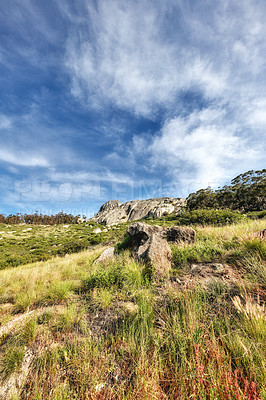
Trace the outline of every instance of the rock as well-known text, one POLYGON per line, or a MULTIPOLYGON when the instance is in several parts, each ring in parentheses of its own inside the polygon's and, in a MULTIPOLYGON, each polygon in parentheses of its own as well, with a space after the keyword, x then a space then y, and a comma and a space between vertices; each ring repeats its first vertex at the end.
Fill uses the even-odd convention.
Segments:
POLYGON ((97 228, 93 230, 93 233, 97 233, 95 234, 101 233, 101 229, 99 228, 97 228))
POLYGON ((92 220, 101 224, 112 225, 123 222, 132 221, 141 219, 146 218, 161 218, 163 215, 172 213, 173 212, 179 212, 181 208, 186 206, 186 200, 181 198, 161 197, 163 198, 157 198, 145 200, 136 200, 127 202, 123 204, 117 200, 109 201, 102 205, 98 213, 93 216, 92 220))
POLYGON ((266 229, 264 229, 259 232, 259 237, 263 239, 266 238, 266 229))
POLYGON ((144 261, 148 267, 154 267, 154 277, 156 281, 158 281, 169 278, 169 273, 171 266, 172 254, 171 249, 169 245, 166 240, 162 237, 163 229, 157 226, 151 226, 147 224, 139 222, 137 222, 128 227, 127 232, 131 238, 131 242, 130 245, 137 259, 144 261))
POLYGON ((116 200, 112 200, 105 203, 101 206, 99 211, 91 220, 101 224, 112 225, 118 223, 120 220, 127 219, 125 211, 121 208, 122 203, 120 201, 116 200))
POLYGON ((178 244, 182 244, 183 243, 187 244, 194 243, 196 239, 196 232, 193 228, 189 227, 174 226, 172 227, 167 229, 166 233, 166 237, 168 241, 178 244))
POLYGON ((213 263, 212 262, 211 267, 217 275, 218 274, 223 274, 225 270, 226 266, 222 264, 218 263, 213 263))
POLYGON ((103 251, 99 257, 95 260, 95 263, 104 263, 108 261, 109 260, 113 259, 115 257, 114 252, 115 252, 115 248, 114 247, 110 247, 103 251))
POLYGON ((109 211, 117 208, 123 204, 118 200, 110 200, 112 201, 108 201, 101 206, 99 212, 109 211))
POLYGON ((123 309, 128 316, 133 316, 137 314, 139 310, 139 309, 138 305, 133 303, 134 302, 125 302, 122 306, 123 309))
POLYGON ((224 275, 228 272, 228 268, 229 268, 226 264, 216 263, 205 263, 207 264, 202 263, 198 263, 196 264, 192 264, 190 267, 190 273, 194 276, 198 275, 203 277, 212 276, 217 276, 224 275))
POLYGON ((136 238, 138 242, 142 239, 147 240, 151 235, 156 234, 160 234, 163 232, 163 228, 160 227, 156 225, 149 225, 145 223, 141 222, 136 222, 132 224, 127 228, 127 232, 132 238, 136 238))
POLYGON ((78 217, 77 223, 80 224, 81 224, 87 221, 86 217, 80 217, 79 219, 78 217))
POLYGON ((172 252, 170 247, 166 240, 162 238, 159 234, 154 234, 141 246, 140 246, 137 252, 137 257, 143 260, 147 265, 155 268, 154 276, 156 281, 164 280, 169 278, 169 274, 171 267, 172 256, 172 252))

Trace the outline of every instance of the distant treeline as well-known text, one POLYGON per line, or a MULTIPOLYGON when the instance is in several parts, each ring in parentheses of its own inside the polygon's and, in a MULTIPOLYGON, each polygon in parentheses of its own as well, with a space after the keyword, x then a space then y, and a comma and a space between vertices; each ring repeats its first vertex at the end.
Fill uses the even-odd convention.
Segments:
POLYGON ((69 224, 76 224, 80 222, 80 216, 75 216, 61 212, 54 215, 45 215, 37 213, 31 214, 24 214, 19 213, 15 214, 11 214, 7 216, 0 214, 0 223, 7 224, 23 224, 42 225, 46 225, 69 224))
POLYGON ((266 169, 256 171, 252 170, 238 176, 232 180, 230 185, 227 185, 214 191, 209 187, 198 191, 189 195, 187 199, 188 208, 189 210, 202 209, 230 209, 239 211, 243 213, 254 211, 261 211, 265 210, 266 200, 266 169))

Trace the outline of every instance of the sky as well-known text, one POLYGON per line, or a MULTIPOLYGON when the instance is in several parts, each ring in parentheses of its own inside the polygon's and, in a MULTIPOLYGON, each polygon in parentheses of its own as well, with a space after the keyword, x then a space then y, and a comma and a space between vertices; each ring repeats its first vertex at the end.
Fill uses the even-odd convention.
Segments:
POLYGON ((266 0, 22 0, 0 0, 0 213, 62 212, 92 216, 105 201, 116 199, 123 201, 165 196, 184 197, 201 188, 223 186, 240 173, 265 168, 266 96, 266 0))

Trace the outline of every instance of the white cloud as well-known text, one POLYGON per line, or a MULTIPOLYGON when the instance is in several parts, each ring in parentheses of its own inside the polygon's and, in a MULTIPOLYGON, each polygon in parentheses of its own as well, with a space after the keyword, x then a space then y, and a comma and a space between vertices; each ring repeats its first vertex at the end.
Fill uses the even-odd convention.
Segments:
MULTIPOLYGON (((160 133, 153 138, 150 143, 144 144, 149 150, 151 164, 154 170, 159 167, 164 168, 166 173, 175 181, 179 182, 183 187, 185 192, 189 192, 188 186, 193 182, 199 188, 209 186, 218 186, 228 179, 232 179, 235 174, 245 171, 251 165, 255 168, 263 161, 264 155, 263 149, 256 146, 250 139, 239 136, 238 133, 239 125, 233 121, 229 122, 223 110, 217 108, 194 112, 187 117, 177 117, 165 122, 160 133)), ((134 151, 139 152, 135 146, 134 151)))
POLYGON ((56 3, 50 5, 52 15, 47 17, 45 12, 45 7, 40 7, 37 3, 30 0, 25 0, 22 2, 18 0, 13 0, 11 5, 7 3, 1 7, 0 22, 0 26, 4 26, 12 27, 12 35, 5 35, 5 45, 0 46, 0 62, 4 64, 14 75, 17 66, 24 68, 28 64, 39 69, 46 69, 52 66, 58 65, 59 52, 56 54, 46 51, 44 57, 44 49, 53 46, 62 45, 62 38, 61 31, 54 23, 57 12, 57 7, 56 3))
MULTIPOLYGON (((159 166, 164 167, 166 174, 174 180, 177 175, 183 184, 192 180, 197 181, 200 188, 209 184, 218 185, 249 168, 260 168, 263 162, 264 152, 261 144, 266 130, 266 97, 265 82, 266 27, 265 23, 266 7, 264 0, 252 3, 248 0, 217 1, 210 7, 205 1, 195 7, 182 1, 178 2, 169 1, 163 2, 137 1, 133 3, 114 0, 111 5, 108 1, 101 1, 97 10, 88 2, 81 30, 71 32, 67 46, 66 63, 72 78, 72 93, 90 107, 104 107, 110 104, 138 115, 160 119, 162 126, 161 131, 152 138, 145 134, 136 134, 129 148, 109 154, 110 160, 118 161, 127 158, 127 164, 135 162, 146 154, 154 169, 159 166), (198 111, 186 109, 186 104, 180 105, 179 96, 189 91, 202 93, 203 104, 197 103, 198 111), (161 108, 165 108, 165 113, 160 111, 156 113, 161 108)), ((144 161, 143 169, 147 168, 148 163, 144 161)))
POLYGON ((3 130, 10 129, 12 125, 12 119, 2 114, 0 114, 0 131, 3 130))
POLYGON ((99 2, 97 11, 91 2, 84 2, 88 6, 82 22, 78 19, 78 25, 73 17, 72 22, 75 27, 71 31, 67 45, 66 64, 72 79, 72 93, 89 106, 100 107, 109 103, 137 114, 151 117, 158 107, 164 107, 172 111, 178 94, 183 90, 198 89, 208 98, 218 98, 226 103, 235 102, 239 108, 245 105, 245 100, 250 100, 265 91, 260 82, 265 70, 266 30, 264 19, 266 11, 264 3, 260 0, 254 6, 248 1, 239 2, 235 0, 231 2, 217 1, 211 8, 203 3, 196 8, 186 6, 185 2, 177 3, 168 0, 162 4, 152 1, 137 1, 133 3, 114 0, 112 4, 108 1, 99 2), (172 20, 168 21, 172 12, 172 20))
POLYGON ((0 149, 0 162, 4 162, 12 164, 17 166, 30 167, 48 167, 49 163, 47 159, 42 156, 37 154, 33 154, 29 152, 23 152, 19 151, 17 152, 13 152, 7 149, 0 149))
POLYGON ((158 106, 169 107, 174 100, 179 90, 186 89, 197 85, 209 94, 215 95, 225 88, 227 81, 226 70, 217 69, 217 65, 193 46, 183 47, 182 42, 183 32, 176 25, 176 36, 167 41, 163 36, 164 29, 160 7, 156 7, 150 1, 144 2, 125 3, 115 0, 111 4, 106 1, 100 2, 98 13, 93 6, 88 6, 87 24, 84 31, 77 29, 72 31, 67 44, 66 64, 72 77, 72 93, 76 96, 87 101, 89 106, 99 107, 109 102, 140 115, 151 116, 158 106))
POLYGON ((126 184, 130 186, 136 184, 131 175, 125 175, 127 174, 113 172, 109 170, 105 170, 102 172, 92 172, 82 171, 74 172, 70 173, 66 172, 51 171, 49 174, 50 179, 59 182, 93 182, 104 183, 108 182, 112 183, 117 184, 117 183, 126 184))

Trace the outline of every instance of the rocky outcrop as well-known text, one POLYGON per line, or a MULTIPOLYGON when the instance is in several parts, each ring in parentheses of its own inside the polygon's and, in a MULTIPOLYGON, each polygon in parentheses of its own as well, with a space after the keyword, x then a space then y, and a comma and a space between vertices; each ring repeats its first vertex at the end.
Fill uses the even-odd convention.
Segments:
POLYGON ((123 222, 132 221, 141 219, 146 218, 160 218, 164 215, 180 211, 182 207, 186 207, 186 200, 182 198, 161 197, 163 198, 157 198, 145 200, 136 200, 127 202, 123 204, 120 201, 116 200, 109 201, 102 205, 99 211, 92 219, 94 221, 101 224, 112 225, 123 222))
POLYGON ((112 200, 107 202, 102 205, 99 211, 92 219, 94 221, 100 224, 113 225, 119 222, 127 221, 127 216, 125 211, 122 207, 121 208, 122 204, 120 201, 116 200, 112 200))
POLYGON ((241 278, 237 269, 233 267, 226 264, 216 263, 194 263, 187 267, 187 270, 181 274, 174 274, 171 278, 172 283, 178 287, 182 287, 191 288, 199 285, 204 288, 211 291, 216 290, 215 288, 221 288, 218 290, 228 290, 229 287, 231 292, 233 288, 239 285, 241 278))

